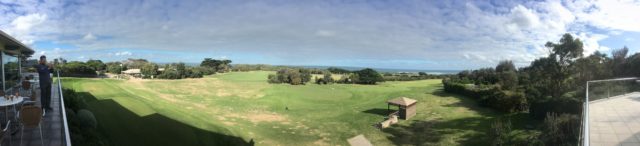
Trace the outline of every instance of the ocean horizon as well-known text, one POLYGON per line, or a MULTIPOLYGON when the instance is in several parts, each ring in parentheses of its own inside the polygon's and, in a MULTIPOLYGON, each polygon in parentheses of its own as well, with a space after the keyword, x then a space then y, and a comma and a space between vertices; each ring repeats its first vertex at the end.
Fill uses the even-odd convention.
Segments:
MULTIPOLYGON (((386 68, 365 67, 345 66, 334 66, 312 65, 271 65, 274 66, 281 66, 298 67, 311 69, 315 68, 316 69, 326 69, 332 67, 340 68, 352 71, 359 70, 366 68, 371 68, 379 72, 384 73, 402 73, 400 72, 413 73, 424 72, 428 74, 433 74, 437 75, 442 74, 455 74, 463 70, 440 70, 418 69, 408 69, 386 68)), ((185 65, 190 66, 198 66, 201 64, 199 63, 186 63, 185 61, 185 65)), ((160 65, 169 64, 171 63, 158 63, 160 65)), ((232 66, 238 64, 231 64, 232 66)), ((254 65, 256 64, 251 64, 254 65)))

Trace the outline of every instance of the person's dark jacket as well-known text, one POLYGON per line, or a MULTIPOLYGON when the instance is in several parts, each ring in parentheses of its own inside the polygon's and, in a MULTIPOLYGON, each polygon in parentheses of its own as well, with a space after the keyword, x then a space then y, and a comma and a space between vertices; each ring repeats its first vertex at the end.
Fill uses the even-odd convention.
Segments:
POLYGON ((39 64, 35 66, 35 67, 39 75, 39 81, 41 85, 47 84, 51 84, 51 80, 52 82, 50 75, 53 71, 53 68, 48 68, 50 67, 45 64, 39 64))

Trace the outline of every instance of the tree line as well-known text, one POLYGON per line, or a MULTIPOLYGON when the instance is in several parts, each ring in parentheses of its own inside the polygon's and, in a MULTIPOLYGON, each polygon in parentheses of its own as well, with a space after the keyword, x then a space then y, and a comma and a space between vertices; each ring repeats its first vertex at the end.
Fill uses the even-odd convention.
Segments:
MULTIPOLYGON (((367 84, 372 85, 384 81, 382 75, 375 70, 368 68, 356 71, 350 71, 346 74, 342 74, 342 77, 338 80, 334 80, 332 76, 332 72, 329 70, 322 72, 323 77, 319 78, 315 77, 315 83, 320 84, 340 83, 343 84, 367 84)), ((276 74, 270 74, 268 77, 268 83, 286 83, 294 85, 302 85, 312 80, 311 79, 312 73, 310 69, 298 68, 285 68, 287 69, 282 69, 276 72, 276 74)))
POLYGON ((101 60, 95 60, 91 59, 85 62, 75 61, 68 62, 61 58, 54 60, 55 68, 60 70, 62 76, 85 77, 92 77, 104 75, 104 73, 120 74, 123 71, 130 69, 140 69, 141 77, 144 78, 173 79, 196 78, 200 78, 206 75, 209 75, 217 73, 222 73, 231 71, 231 60, 218 60, 209 58, 205 58, 200 64, 199 66, 188 66, 184 63, 170 63, 162 65, 151 62, 145 59, 128 59, 124 61, 120 61, 103 63, 101 60))
MULTIPOLYGON (((485 68, 460 72, 456 75, 443 80, 444 88, 446 92, 461 94, 476 99, 481 106, 489 107, 510 113, 517 112, 524 112, 537 119, 545 120, 540 128, 541 133, 531 140, 540 144, 553 145, 576 145, 579 136, 580 118, 585 97, 585 85, 587 81, 592 80, 622 77, 636 76, 640 75, 640 52, 629 56, 627 46, 613 51, 610 56, 598 51, 588 56, 583 56, 583 43, 569 34, 564 34, 557 43, 547 42, 544 46, 551 51, 547 56, 536 59, 527 66, 516 69, 511 61, 501 61, 495 68, 485 68)), ((497 127, 506 127, 501 124, 509 122, 499 122, 497 127)), ((509 140, 497 139, 499 144, 509 140)), ((501 145, 509 145, 507 142, 501 145)))

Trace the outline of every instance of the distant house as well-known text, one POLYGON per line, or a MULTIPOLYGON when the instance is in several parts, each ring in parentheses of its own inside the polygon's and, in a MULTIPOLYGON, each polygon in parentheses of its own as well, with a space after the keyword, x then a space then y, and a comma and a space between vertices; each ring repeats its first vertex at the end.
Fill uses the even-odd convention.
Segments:
POLYGON ((135 77, 141 77, 141 70, 139 69, 130 69, 120 72, 123 74, 129 75, 135 77))

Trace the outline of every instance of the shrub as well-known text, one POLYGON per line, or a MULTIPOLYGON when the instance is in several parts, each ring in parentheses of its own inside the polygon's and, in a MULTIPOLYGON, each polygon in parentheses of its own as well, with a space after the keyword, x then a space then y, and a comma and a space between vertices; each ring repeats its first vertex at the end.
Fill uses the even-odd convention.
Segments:
POLYGON ((332 79, 332 74, 328 72, 325 72, 323 76, 323 78, 322 78, 326 85, 326 83, 333 83, 334 81, 333 77, 332 79))
POLYGON ((327 70, 332 73, 340 74, 344 74, 351 73, 351 71, 345 69, 333 67, 329 67, 327 70))
POLYGON ((482 97, 480 100, 480 104, 487 107, 491 107, 498 110, 505 112, 513 112, 522 111, 525 109, 526 105, 526 99, 524 95, 524 93, 519 92, 509 91, 501 90, 503 91, 498 91, 491 95, 482 97))
POLYGON ((108 140, 102 135, 98 131, 96 127, 98 123, 94 116, 92 112, 83 108, 87 106, 83 98, 73 90, 69 89, 63 89, 65 100, 66 113, 68 122, 72 145, 94 145, 98 146, 103 145, 109 145, 108 140))
POLYGON ((97 128, 97 122, 92 112, 88 110, 84 109, 82 109, 78 111, 77 115, 77 119, 79 123, 80 127, 85 128, 97 128))
POLYGON ((70 77, 93 77, 97 75, 95 68, 91 66, 86 63, 77 61, 74 61, 61 65, 59 69, 61 70, 61 76, 70 77))
POLYGON ((165 71, 158 75, 158 78, 163 79, 180 79, 183 77, 178 73, 179 72, 173 69, 165 69, 165 71))
POLYGON ((269 74, 268 77, 268 82, 271 83, 281 83, 279 79, 278 81, 277 75, 273 74, 269 74))
POLYGON ((74 90, 65 88, 64 90, 63 88, 63 93, 65 105, 65 107, 72 109, 74 111, 78 111, 79 109, 83 109, 87 107, 87 105, 84 99, 85 98, 80 97, 77 94, 74 90))
POLYGON ((580 125, 580 119, 576 115, 568 114, 564 114, 548 113, 544 121, 542 129, 542 133, 538 138, 546 145, 556 145, 561 146, 570 145, 574 145, 578 142, 580 125))
POLYGON ((561 114, 581 114, 583 105, 582 102, 574 98, 569 94, 565 94, 567 95, 561 97, 555 98, 550 98, 538 100, 535 102, 531 102, 529 106, 529 111, 532 116, 537 119, 544 119, 547 114, 551 112, 561 114))
POLYGON ((324 78, 316 78, 315 82, 317 83, 315 84, 327 84, 327 81, 324 80, 324 78))
POLYGON ((288 83, 294 85, 301 85, 311 80, 311 75, 309 70, 303 69, 282 69, 278 71, 277 71, 276 75, 269 75, 268 78, 268 82, 271 83, 288 83))
POLYGON ((338 81, 337 79, 336 83, 340 83, 345 84, 351 83, 348 77, 347 76, 342 76, 338 81))
POLYGON ((107 72, 111 73, 118 74, 122 71, 127 70, 127 67, 123 65, 121 66, 119 62, 114 62, 116 63, 107 63, 107 72))
POLYGON ((516 91, 502 90, 501 91, 500 86, 494 85, 478 85, 457 83, 447 79, 443 80, 443 84, 445 92, 454 93, 462 95, 473 98, 478 100, 479 105, 496 109, 505 112, 516 112, 526 110, 528 105, 527 100, 524 93, 516 91))
POLYGON ((511 130, 512 132, 511 125, 512 127, 511 122, 512 121, 508 120, 497 119, 492 123, 491 127, 490 136, 493 140, 491 145, 494 146, 501 146, 512 145, 511 143, 512 139, 510 135, 511 130))

